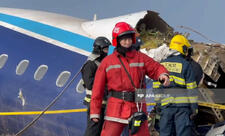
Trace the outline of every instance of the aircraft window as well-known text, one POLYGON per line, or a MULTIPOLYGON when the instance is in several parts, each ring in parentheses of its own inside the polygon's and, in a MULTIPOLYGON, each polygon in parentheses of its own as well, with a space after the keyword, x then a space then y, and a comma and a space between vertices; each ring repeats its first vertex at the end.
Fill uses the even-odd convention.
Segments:
POLYGON ((44 76, 46 73, 48 69, 48 66, 46 65, 40 65, 35 72, 34 77, 35 80, 41 80, 44 76))
POLYGON ((56 81, 56 86, 61 87, 63 87, 69 78, 71 74, 69 71, 64 71, 62 72, 61 72, 56 81))
POLYGON ((29 60, 23 60, 17 65, 16 72, 17 75, 22 75, 26 70, 29 64, 29 60))
POLYGON ((8 58, 8 55, 7 54, 3 54, 1 55, 0 56, 0 69, 3 68, 8 58))

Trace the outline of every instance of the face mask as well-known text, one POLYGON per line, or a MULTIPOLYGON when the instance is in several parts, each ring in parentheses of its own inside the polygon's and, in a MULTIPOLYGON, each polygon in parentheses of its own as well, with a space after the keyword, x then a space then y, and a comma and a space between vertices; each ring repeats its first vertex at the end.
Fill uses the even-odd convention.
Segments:
POLYGON ((118 45, 117 48, 116 48, 119 53, 125 57, 127 52, 128 52, 133 50, 133 47, 132 46, 128 48, 123 47, 120 45, 118 45))
POLYGON ((104 52, 101 52, 99 58, 98 56, 99 61, 102 61, 108 54, 104 52))
POLYGON ((103 58, 107 56, 108 54, 104 52, 101 52, 100 57, 103 58))

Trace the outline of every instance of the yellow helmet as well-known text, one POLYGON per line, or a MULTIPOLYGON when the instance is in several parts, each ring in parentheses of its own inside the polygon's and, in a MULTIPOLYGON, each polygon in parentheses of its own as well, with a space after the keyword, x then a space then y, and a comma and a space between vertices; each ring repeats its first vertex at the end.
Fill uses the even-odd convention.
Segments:
POLYGON ((182 35, 175 35, 172 39, 170 43, 169 48, 177 51, 184 55, 186 55, 188 48, 192 47, 191 46, 191 45, 187 39, 182 35))

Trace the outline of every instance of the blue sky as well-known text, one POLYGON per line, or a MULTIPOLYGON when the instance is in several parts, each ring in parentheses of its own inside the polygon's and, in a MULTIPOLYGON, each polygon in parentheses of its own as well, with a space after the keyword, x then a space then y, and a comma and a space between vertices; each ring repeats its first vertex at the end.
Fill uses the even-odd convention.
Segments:
MULTIPOLYGON (((175 28, 178 31, 183 32, 183 30, 176 27, 177 26, 182 25, 190 27, 200 32, 206 36, 210 39, 216 41, 220 43, 225 43, 225 7, 224 9, 225 1, 223 0, 0 0, 0 7, 20 8, 27 9, 31 9, 47 11, 64 14, 76 17, 91 20, 96 12, 98 19, 117 16, 131 13, 146 10, 151 10, 159 12, 161 17, 171 26, 175 28)), ((200 36, 187 30, 184 31, 192 33, 191 34, 190 38, 200 42, 209 42, 200 36)))

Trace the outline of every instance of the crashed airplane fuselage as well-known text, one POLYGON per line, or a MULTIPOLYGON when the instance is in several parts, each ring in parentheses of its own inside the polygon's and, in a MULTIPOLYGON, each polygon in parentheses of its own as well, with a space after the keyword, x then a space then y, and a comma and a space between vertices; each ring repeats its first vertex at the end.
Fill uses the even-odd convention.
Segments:
MULTIPOLYGON (((105 36, 111 40, 111 33, 115 23, 123 21, 129 23, 139 32, 141 37, 145 43, 142 47, 143 52, 152 50, 158 48, 164 43, 168 45, 170 39, 175 33, 172 27, 167 24, 164 20, 160 18, 158 13, 151 11, 145 11, 118 17, 99 20, 89 21, 57 14, 39 11, 18 9, 0 8, 0 28, 1 32, 0 43, 0 83, 1 89, 0 102, 0 135, 13 135, 22 129, 38 115, 57 95, 72 77, 72 75, 76 74, 89 55, 92 49, 93 39, 99 36, 105 36)), ((41 118, 23 134, 35 136, 46 135, 82 135, 84 131, 86 123, 86 107, 81 103, 85 95, 74 91, 76 85, 72 85, 57 103, 41 118)), ((224 88, 223 79, 224 81, 224 50, 223 45, 213 44, 195 43, 193 40, 192 44, 194 47, 195 52, 193 57, 202 67, 206 76, 202 86, 208 89, 204 93, 203 101, 210 103, 215 103, 218 95, 210 89, 214 88, 224 88)), ((199 121, 198 125, 214 124, 224 119, 224 114, 223 110, 213 107, 200 106, 200 114, 203 119, 199 121)), ((73 82, 77 84, 80 79, 80 77, 73 82)))

